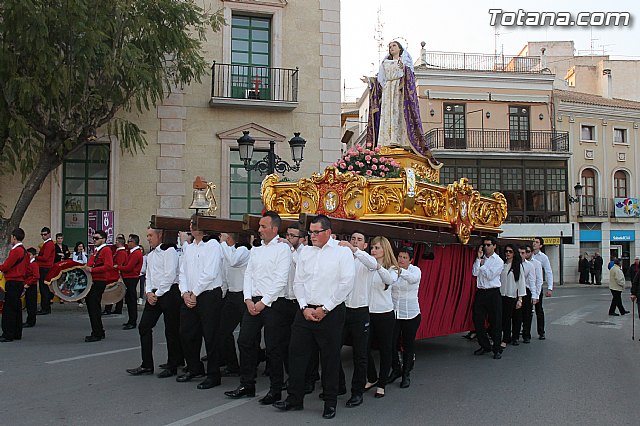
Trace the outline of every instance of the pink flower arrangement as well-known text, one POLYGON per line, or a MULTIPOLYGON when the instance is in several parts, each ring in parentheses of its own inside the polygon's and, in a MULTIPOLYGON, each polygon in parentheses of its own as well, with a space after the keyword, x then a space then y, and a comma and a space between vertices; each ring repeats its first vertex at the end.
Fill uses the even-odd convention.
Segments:
POLYGON ((379 147, 373 148, 368 143, 366 146, 358 145, 347 150, 339 160, 334 163, 334 167, 343 172, 349 171, 355 174, 367 177, 382 177, 391 178, 399 176, 400 166, 394 159, 380 156, 379 151, 379 147))

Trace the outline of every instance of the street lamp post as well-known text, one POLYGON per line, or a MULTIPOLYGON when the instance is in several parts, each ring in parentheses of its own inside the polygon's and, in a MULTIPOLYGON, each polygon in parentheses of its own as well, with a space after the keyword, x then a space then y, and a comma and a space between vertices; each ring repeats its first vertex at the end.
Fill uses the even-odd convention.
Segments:
POLYGON ((578 216, 580 216, 581 212, 581 202, 580 204, 583 189, 584 187, 579 182, 574 186, 574 190, 575 196, 576 197, 569 195, 568 200, 570 204, 577 203, 579 203, 578 208, 578 216))
POLYGON ((251 160, 253 156, 255 141, 249 134, 249 131, 243 131, 243 136, 237 140, 240 158, 243 161, 245 170, 250 171, 257 171, 261 174, 283 173, 290 171, 296 172, 300 170, 300 164, 303 160, 303 153, 306 140, 301 137, 299 132, 295 132, 293 137, 289 142, 292 158, 295 164, 291 165, 275 154, 275 141, 270 141, 270 146, 266 156, 262 159, 252 164, 251 160))

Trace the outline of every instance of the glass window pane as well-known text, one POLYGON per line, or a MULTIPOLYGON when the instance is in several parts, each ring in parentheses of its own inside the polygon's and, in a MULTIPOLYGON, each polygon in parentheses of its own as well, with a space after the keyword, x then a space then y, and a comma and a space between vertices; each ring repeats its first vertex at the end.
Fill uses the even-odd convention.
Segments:
MULTIPOLYGON (((251 44, 251 49, 253 53, 268 53, 269 51, 269 44, 264 42, 258 42, 256 41, 251 44)), ((248 45, 247 47, 246 51, 247 49, 248 51, 248 45)))
POLYGON ((235 63, 249 63, 249 55, 248 53, 234 52, 232 54, 232 62, 235 63))
POLYGON ((97 209, 102 210, 107 210, 108 208, 108 201, 106 196, 89 196, 88 199, 88 209, 91 210, 97 209))
POLYGON ((249 49, 249 43, 248 41, 240 40, 232 40, 232 51, 242 51, 247 52, 249 49))
POLYGON ((255 65, 265 65, 265 66, 269 65, 269 55, 267 54, 252 54, 251 57, 251 63, 255 65))
POLYGON ((75 179, 65 179, 65 188, 64 190, 65 194, 77 194, 84 195, 85 189, 85 180, 75 179))
POLYGON ((247 184, 243 182, 244 183, 231 183, 231 195, 234 197, 247 197, 248 193, 248 186, 247 184))
POLYGON ((230 156, 229 158, 231 163, 241 163, 239 152, 238 150, 231 150, 230 152, 230 156))
POLYGON ((252 40, 264 41, 268 41, 269 39, 269 31, 257 30, 254 29, 252 32, 252 40))
POLYGON ((261 198, 261 184, 251 184, 251 197, 254 198, 261 198))
POLYGON ((232 26, 249 26, 250 24, 250 19, 249 17, 239 16, 233 16, 232 19, 232 26))
POLYGON ((270 19, 268 18, 252 18, 252 26, 258 28, 267 28, 268 30, 270 23, 270 19))
POLYGON ((69 162, 65 162, 65 177, 76 177, 85 178, 85 163, 69 162))
POLYGON ((87 192, 89 194, 108 194, 108 181, 106 180, 90 180, 88 181, 87 192))
POLYGON ((248 173, 243 167, 239 167, 233 166, 231 172, 231 180, 234 181, 246 181, 248 177, 248 173))
POLYGON ((108 165, 105 163, 88 163, 88 178, 108 178, 108 165))
POLYGON ((72 196, 66 196, 64 204, 64 212, 84 212, 84 197, 72 196))
POLYGON ((263 211, 264 206, 261 199, 251 199, 250 208, 250 213, 255 214, 259 214, 263 211))
POLYGON ((233 27, 232 30, 232 39, 240 38, 241 39, 245 39, 245 40, 249 39, 249 29, 233 27))
POLYGON ((231 199, 230 202, 230 213, 236 213, 241 214, 248 213, 248 204, 247 199, 243 198, 241 199, 231 199))

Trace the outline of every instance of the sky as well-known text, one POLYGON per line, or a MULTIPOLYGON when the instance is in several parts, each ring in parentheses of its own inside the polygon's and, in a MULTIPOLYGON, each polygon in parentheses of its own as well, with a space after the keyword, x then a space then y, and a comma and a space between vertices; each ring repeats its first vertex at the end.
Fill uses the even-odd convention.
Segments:
POLYGON ((575 41, 576 54, 587 55, 593 50, 595 54, 608 54, 613 59, 640 59, 640 1, 612 0, 607 2, 587 0, 579 1, 494 1, 451 0, 447 1, 419 0, 341 0, 341 60, 343 95, 343 101, 354 101, 363 93, 365 86, 359 79, 364 75, 375 75, 381 58, 375 37, 379 10, 382 23, 382 36, 385 47, 392 39, 406 40, 409 52, 415 60, 419 55, 422 41, 426 42, 426 51, 438 51, 493 54, 496 50, 507 55, 517 55, 528 41, 575 41), (561 28, 548 26, 531 28, 522 26, 503 27, 491 27, 489 9, 501 9, 507 12, 517 12, 519 8, 527 12, 570 12, 574 16, 581 12, 630 12, 631 24, 626 27, 598 27, 594 26, 561 28))

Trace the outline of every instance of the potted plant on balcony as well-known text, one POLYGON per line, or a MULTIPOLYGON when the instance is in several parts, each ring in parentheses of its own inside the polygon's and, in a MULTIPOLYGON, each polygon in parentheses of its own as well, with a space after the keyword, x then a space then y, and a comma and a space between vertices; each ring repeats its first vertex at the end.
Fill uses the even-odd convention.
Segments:
POLYGON ((343 173, 349 172, 369 178, 390 178, 399 177, 400 166, 393 158, 381 156, 379 147, 372 148, 370 143, 364 146, 358 145, 347 150, 340 159, 335 162, 333 166, 343 173))

